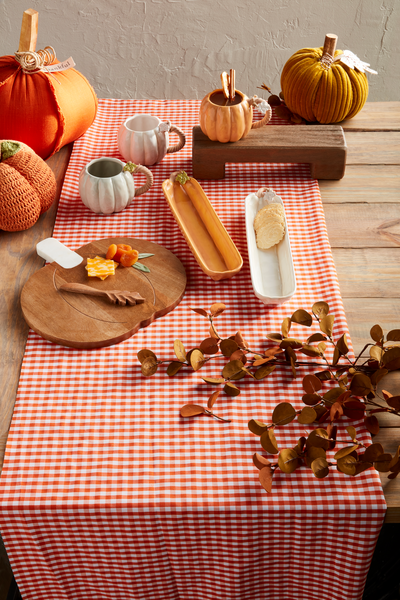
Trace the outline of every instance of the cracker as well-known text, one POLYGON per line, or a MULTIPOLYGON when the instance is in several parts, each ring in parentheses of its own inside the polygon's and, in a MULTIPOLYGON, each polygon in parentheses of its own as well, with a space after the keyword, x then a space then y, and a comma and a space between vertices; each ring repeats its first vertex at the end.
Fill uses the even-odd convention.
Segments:
POLYGON ((257 248, 265 250, 270 248, 278 243, 283 239, 285 232, 285 225, 284 210, 282 205, 278 203, 272 203, 265 206, 258 212, 254 220, 254 226, 256 237, 257 248))
POLYGON ((265 219, 269 219, 270 217, 274 217, 284 225, 284 214, 283 205, 276 203, 271 203, 273 204, 268 204, 261 209, 257 214, 254 221, 254 227, 256 230, 265 219))

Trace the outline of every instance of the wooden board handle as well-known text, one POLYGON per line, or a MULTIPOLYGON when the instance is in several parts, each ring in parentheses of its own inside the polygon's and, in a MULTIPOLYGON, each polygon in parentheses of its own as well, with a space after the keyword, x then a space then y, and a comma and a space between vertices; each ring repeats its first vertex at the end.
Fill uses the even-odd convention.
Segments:
POLYGON ((22 24, 21 29, 18 52, 27 52, 29 51, 34 52, 36 48, 37 37, 38 33, 38 12, 33 9, 27 9, 23 14, 22 24))

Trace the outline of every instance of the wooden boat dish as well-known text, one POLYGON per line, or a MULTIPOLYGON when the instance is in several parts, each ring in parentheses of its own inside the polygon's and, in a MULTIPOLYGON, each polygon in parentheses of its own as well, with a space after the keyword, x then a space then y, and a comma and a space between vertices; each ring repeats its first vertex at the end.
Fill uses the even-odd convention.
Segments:
POLYGON ((162 185, 165 196, 176 221, 201 269, 215 281, 230 278, 239 272, 243 265, 242 257, 218 216, 200 185, 194 178, 189 178, 184 174, 183 184, 179 183, 175 178, 179 173, 173 173, 170 178, 164 181, 162 185))
POLYGON ((265 304, 281 304, 289 300, 294 294, 296 290, 296 281, 287 224, 285 215, 285 234, 280 243, 267 250, 261 250, 257 247, 253 223, 258 211, 268 204, 275 202, 283 204, 282 200, 272 189, 262 188, 256 193, 251 194, 245 199, 246 230, 252 285, 256 296, 265 304))

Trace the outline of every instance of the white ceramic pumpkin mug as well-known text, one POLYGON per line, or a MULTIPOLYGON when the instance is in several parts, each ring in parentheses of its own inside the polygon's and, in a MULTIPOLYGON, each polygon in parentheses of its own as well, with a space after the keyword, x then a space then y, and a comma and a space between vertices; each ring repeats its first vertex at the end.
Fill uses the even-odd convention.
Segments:
POLYGON ((108 215, 122 211, 129 206, 134 198, 148 191, 153 183, 153 176, 150 170, 143 166, 134 164, 130 161, 126 164, 116 158, 102 157, 93 160, 84 167, 79 175, 79 191, 82 201, 89 209, 98 214, 104 214, 108 215), (136 189, 133 174, 143 174, 146 178, 145 184, 136 189))
POLYGON ((182 130, 171 124, 169 120, 161 121, 158 117, 147 114, 136 114, 125 120, 121 125, 118 132, 118 147, 121 154, 126 161, 130 161, 144 165, 151 166, 161 161, 167 153, 173 153, 179 151, 186 144, 186 138, 182 130), (176 133, 179 137, 179 142, 174 146, 169 146, 169 133, 176 133))

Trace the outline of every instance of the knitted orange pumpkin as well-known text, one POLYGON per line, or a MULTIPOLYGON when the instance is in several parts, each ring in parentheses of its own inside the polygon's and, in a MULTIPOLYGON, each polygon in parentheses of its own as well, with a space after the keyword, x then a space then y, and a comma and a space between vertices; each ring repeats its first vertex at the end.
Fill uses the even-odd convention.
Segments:
POLYGON ((37 30, 37 11, 31 9, 25 11, 19 49, 15 56, 0 56, 0 138, 18 140, 28 144, 43 160, 56 152, 63 146, 81 136, 93 122, 97 111, 97 100, 95 92, 85 77, 73 68, 51 74, 46 72, 47 66, 59 63, 52 48, 48 47, 44 50, 34 52, 37 30), (28 40, 22 40, 28 31, 28 40), (34 24, 36 31, 31 31, 34 24), (36 18, 35 23, 31 21, 36 18))
POLYGON ((0 229, 7 231, 20 231, 28 229, 35 224, 41 214, 49 208, 54 200, 56 192, 56 181, 52 171, 49 167, 34 151, 23 143, 8 140, 0 142, 0 229))

